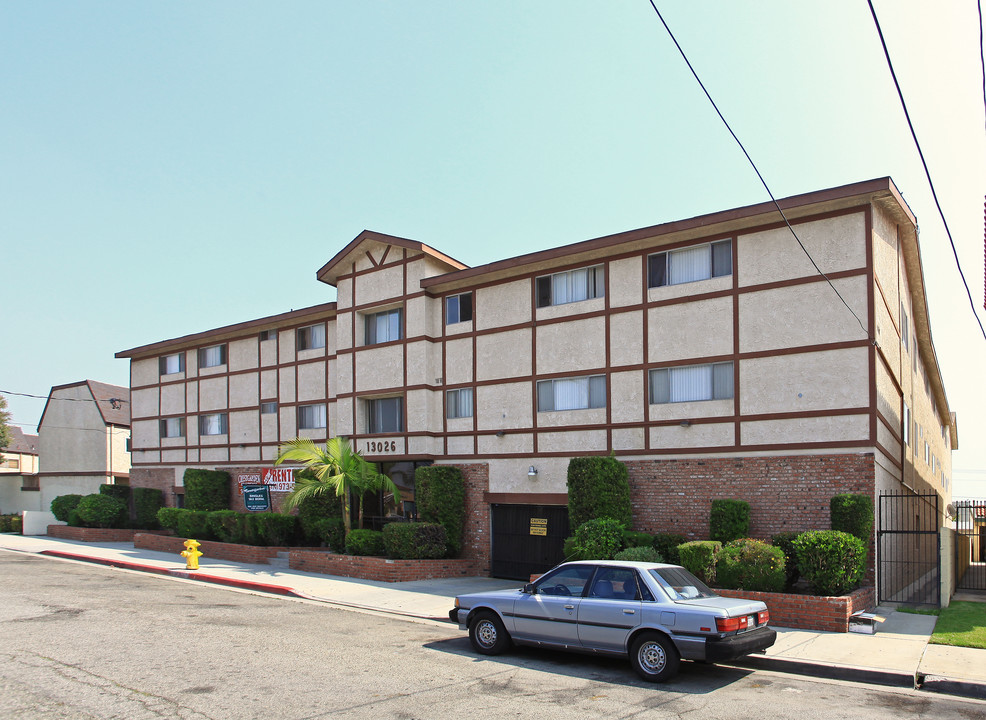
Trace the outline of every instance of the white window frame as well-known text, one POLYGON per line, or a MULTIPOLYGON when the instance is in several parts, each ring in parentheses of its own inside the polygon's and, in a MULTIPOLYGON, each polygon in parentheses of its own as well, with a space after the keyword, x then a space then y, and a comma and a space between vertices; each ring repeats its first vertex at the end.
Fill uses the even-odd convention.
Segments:
POLYGON ((729 276, 733 274, 732 259, 732 238, 656 253, 648 256, 648 288, 663 287, 729 276))
POLYGON ((474 394, 472 388, 460 388, 446 391, 446 419, 468 418, 474 416, 474 394))
POLYGON ((327 424, 326 406, 323 402, 314 404, 298 405, 297 412, 298 429, 313 430, 326 428, 327 424))
POLYGON ((399 307, 373 313, 364 314, 364 345, 373 345, 397 341, 403 339, 403 309, 399 307), (381 327, 386 329, 384 339, 379 338, 381 327), (386 323, 381 326, 380 321, 386 318, 386 323))
POLYGON ((296 335, 297 341, 297 350, 300 351, 324 348, 326 344, 326 327, 324 323, 319 323, 297 329, 296 335))
POLYGON ((184 417, 177 417, 173 418, 161 418, 159 429, 161 438, 178 438, 185 437, 186 431, 186 422, 184 417))
POLYGON ((275 414, 278 408, 278 404, 275 400, 270 402, 262 402, 260 405, 260 414, 275 414))
POLYGON ((228 435, 228 417, 227 413, 206 413, 199 416, 199 436, 215 436, 228 435), (213 427, 213 418, 215 418, 215 427, 213 427))
POLYGON ((259 336, 259 341, 264 342, 269 341, 275 339, 277 330, 269 329, 260 331, 259 336))
POLYGON ((226 344, 221 344, 201 348, 197 351, 199 368, 203 368, 218 367, 227 364, 227 348, 226 344))
POLYGON ((547 275, 536 278, 536 306, 540 308, 566 304, 604 297, 605 293, 605 273, 604 268, 602 264, 547 275))
POLYGON ((470 322, 473 318, 473 292, 467 292, 445 297, 446 317, 446 325, 450 325, 465 322, 470 322), (463 302, 464 298, 468 298, 468 303, 463 302), (468 318, 463 316, 468 314, 468 318))
POLYGON ((537 381, 537 412, 557 412, 605 408, 607 404, 606 375, 600 374, 537 381))
POLYGON ((383 398, 370 398, 365 400, 366 422, 367 434, 395 434, 404 432, 404 399, 401 395, 383 398), (392 405, 396 408, 396 416, 392 419, 382 417, 385 408, 392 405))
POLYGON ((911 440, 911 410, 905 401, 903 404, 903 439, 905 446, 910 446, 911 440))
POLYGON ((909 338, 910 338, 909 318, 903 302, 901 302, 900 319, 901 329, 900 327, 901 342, 905 351, 910 352, 909 338))
POLYGON ((161 376, 179 373, 185 371, 185 352, 178 353, 159 357, 159 373, 161 376))
POLYGON ((648 376, 648 392, 650 404, 671 404, 681 402, 699 402, 703 401, 733 399, 735 392, 734 367, 733 361, 650 369, 648 376))

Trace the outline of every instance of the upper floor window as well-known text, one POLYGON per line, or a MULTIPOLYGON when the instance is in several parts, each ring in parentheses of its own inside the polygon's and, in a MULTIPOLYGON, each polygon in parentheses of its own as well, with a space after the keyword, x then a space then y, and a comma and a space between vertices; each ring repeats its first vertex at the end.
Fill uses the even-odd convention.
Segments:
POLYGON ((226 364, 227 360, 226 345, 224 344, 199 349, 198 354, 198 363, 200 368, 213 367, 226 364))
POLYGON ((403 432, 404 428, 403 409, 403 397, 398 397, 367 399, 367 433, 372 434, 403 432))
POLYGON ((718 242, 664 252, 657 253, 648 257, 648 287, 652 288, 698 281, 732 274, 732 240, 725 240, 718 242))
POLYGON ((909 407, 905 402, 903 405, 903 441, 905 445, 909 446, 911 437, 910 428, 911 430, 911 412, 909 407))
POLYGON ((901 342, 905 351, 909 351, 909 339, 910 335, 909 330, 909 319, 904 304, 901 302, 900 317, 900 326, 901 342))
POLYGON ((183 372, 185 368, 185 353, 180 353, 159 357, 159 365, 160 375, 165 375, 183 372))
POLYGON ((300 351, 325 347, 325 324, 318 324, 297 329, 297 349, 300 351))
POLYGON ((302 405, 298 407, 298 425, 299 429, 324 429, 326 426, 326 408, 325 404, 313 404, 311 405, 302 405))
POLYGON ((260 404, 260 414, 273 414, 277 412, 277 402, 264 402, 260 404))
POLYGON ((537 384, 538 412, 573 410, 606 407, 606 387, 604 375, 589 376, 539 381, 537 384))
POLYGON ((400 307, 389 310, 365 315, 365 345, 377 344, 402 339, 402 311, 400 307))
POLYGON ((160 420, 160 437, 165 438, 185 437, 185 418, 165 418, 160 420))
POLYGON ((0 467, 4 467, 8 469, 15 469, 15 470, 20 468, 20 457, 13 457, 8 455, 3 457, 2 462, 0 462, 0 467))
POLYGON ((461 389, 449 390, 446 394, 446 417, 449 419, 471 417, 473 416, 473 392, 472 388, 463 388, 461 389))
POLYGON ((733 362, 719 363, 656 369, 649 371, 649 391, 651 404, 658 404, 732 398, 734 394, 733 362))
POLYGON ((604 296, 604 275, 603 266, 599 265, 540 277, 536 278, 537 307, 542 307, 565 304, 604 296))
POLYGON ((463 322, 471 321, 473 316, 472 297, 472 292, 446 297, 446 324, 452 324, 463 322))
POLYGON ((275 339, 276 335, 276 330, 269 329, 267 330, 262 330, 259 334, 259 338, 260 342, 263 342, 275 339))
POLYGON ((228 434, 228 418, 226 413, 214 413, 199 416, 199 434, 204 436, 207 435, 223 435, 228 434))

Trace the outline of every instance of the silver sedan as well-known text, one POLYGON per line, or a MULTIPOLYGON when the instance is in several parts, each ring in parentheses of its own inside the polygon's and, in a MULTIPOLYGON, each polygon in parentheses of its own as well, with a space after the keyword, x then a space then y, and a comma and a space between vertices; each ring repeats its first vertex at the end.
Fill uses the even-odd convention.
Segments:
POLYGON ((586 561, 561 564, 522 589, 468 594, 457 597, 449 618, 468 632, 473 648, 482 655, 500 654, 513 643, 581 652, 628 657, 636 672, 646 681, 660 682, 676 676, 681 659, 711 662, 732 660, 750 653, 763 652, 775 642, 776 632, 767 626, 769 616, 765 603, 720 597, 683 567, 654 563, 609 561, 586 561))

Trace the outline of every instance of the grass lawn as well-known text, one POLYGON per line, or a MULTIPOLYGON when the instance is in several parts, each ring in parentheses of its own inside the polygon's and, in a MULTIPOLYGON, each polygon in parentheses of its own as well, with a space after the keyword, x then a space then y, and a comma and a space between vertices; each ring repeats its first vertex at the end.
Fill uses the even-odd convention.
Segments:
POLYGON ((931 644, 937 644, 986 649, 986 604, 973 602, 953 602, 948 607, 941 610, 934 632, 930 639, 931 644))

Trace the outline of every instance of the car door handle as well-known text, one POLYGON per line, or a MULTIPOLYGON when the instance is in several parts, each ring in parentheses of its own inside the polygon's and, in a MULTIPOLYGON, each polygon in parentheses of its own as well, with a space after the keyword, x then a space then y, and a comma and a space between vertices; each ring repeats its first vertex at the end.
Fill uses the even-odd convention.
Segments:
POLYGON ((626 614, 631 615, 635 614, 635 610, 631 609, 623 609, 623 613, 626 614))
POLYGON ((566 605, 565 604, 564 609, 569 610, 574 610, 574 605, 566 605))

